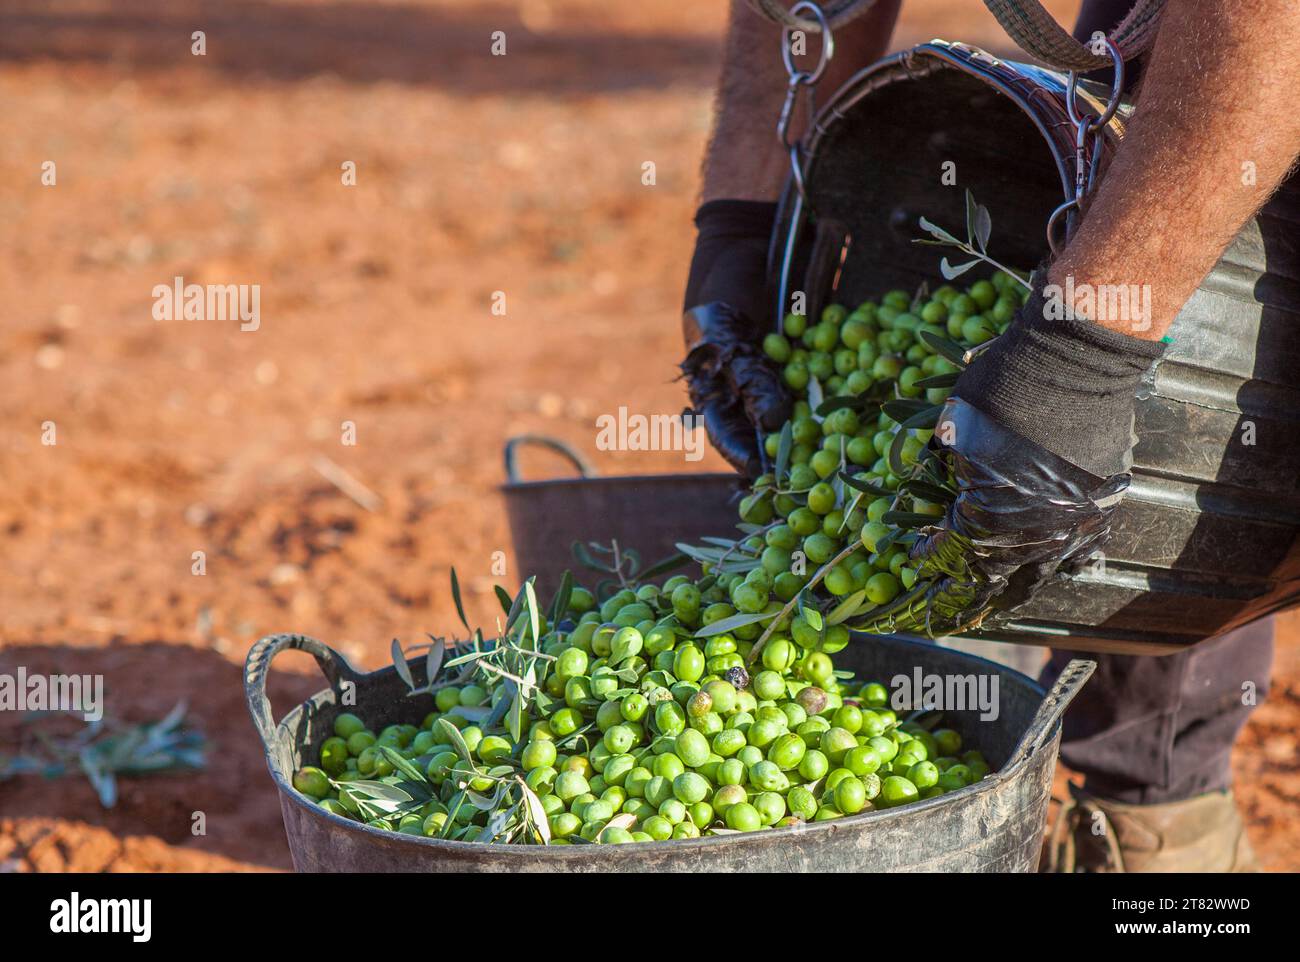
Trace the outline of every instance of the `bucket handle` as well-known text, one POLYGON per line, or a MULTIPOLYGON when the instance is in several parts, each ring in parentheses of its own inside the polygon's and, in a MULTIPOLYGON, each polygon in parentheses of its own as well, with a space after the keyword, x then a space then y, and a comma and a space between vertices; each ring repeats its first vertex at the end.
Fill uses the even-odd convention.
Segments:
POLYGON ((286 649, 304 650, 313 656, 333 689, 343 681, 356 682, 361 676, 342 655, 316 639, 300 634, 282 633, 265 636, 253 645, 246 659, 244 680, 246 699, 252 720, 267 753, 271 753, 276 727, 266 689, 271 663, 275 656, 286 649))
POLYGON ((566 442, 557 438, 544 435, 524 434, 513 436, 507 440, 504 447, 504 460, 507 482, 512 484, 520 482, 516 461, 516 450, 523 445, 534 445, 546 447, 560 454, 572 464, 582 478, 594 477, 597 473, 587 460, 574 448, 566 442))
POLYGON ((1042 702, 1004 769, 1008 769, 1031 756, 1050 740, 1058 722, 1066 709, 1096 669, 1097 662, 1086 659, 1072 659, 1060 674, 1042 702))

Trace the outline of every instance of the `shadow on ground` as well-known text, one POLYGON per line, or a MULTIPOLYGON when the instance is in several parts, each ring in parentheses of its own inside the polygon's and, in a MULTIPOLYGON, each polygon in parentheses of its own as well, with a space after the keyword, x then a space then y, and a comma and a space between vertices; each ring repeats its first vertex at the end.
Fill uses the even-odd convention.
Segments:
POLYGON ((465 10, 376 3, 348 2, 305 5, 271 4, 249 0, 193 0, 160 4, 153 0, 118 0, 102 10, 63 0, 35 3, 0 0, 0 59, 17 62, 47 59, 69 62, 107 63, 136 75, 161 74, 185 66, 224 73, 242 81, 297 81, 330 74, 354 82, 388 82, 433 86, 476 95, 504 92, 567 95, 661 87, 677 83, 710 84, 715 74, 718 43, 714 38, 669 33, 632 34, 604 32, 576 23, 564 23, 543 34, 524 27, 515 4, 485 3, 465 10), (192 55, 190 35, 198 29, 206 34, 206 55, 192 55), (506 34, 506 56, 492 56, 493 32, 506 34))

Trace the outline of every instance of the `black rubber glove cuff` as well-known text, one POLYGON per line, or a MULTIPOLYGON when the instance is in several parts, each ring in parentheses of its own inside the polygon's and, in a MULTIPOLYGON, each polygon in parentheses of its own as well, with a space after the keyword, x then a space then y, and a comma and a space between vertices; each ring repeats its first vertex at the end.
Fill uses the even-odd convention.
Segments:
POLYGON ((767 252, 776 210, 776 204, 734 200, 718 200, 703 204, 695 216, 698 236, 687 285, 682 325, 687 355, 681 367, 687 382, 693 409, 701 416, 713 446, 738 470, 754 478, 762 471, 761 432, 777 431, 789 414, 789 400, 782 386, 779 369, 763 355, 761 343, 772 301, 767 294, 767 252))
POLYGON ((1035 273, 1033 293, 1004 333, 978 357, 957 381, 952 394, 991 416, 995 421, 1073 464, 1101 478, 1128 471, 1131 466, 1134 396, 1145 373, 1164 350, 1165 344, 1118 333, 1087 320, 1060 317, 1061 304, 1049 302, 1043 294, 1045 271, 1035 273))
POLYGON ((771 301, 766 295, 767 278, 766 273, 767 253, 777 209, 776 203, 734 200, 715 200, 703 204, 696 212, 697 240, 685 291, 683 311, 719 301, 727 303, 754 325, 762 325, 770 310, 771 301))

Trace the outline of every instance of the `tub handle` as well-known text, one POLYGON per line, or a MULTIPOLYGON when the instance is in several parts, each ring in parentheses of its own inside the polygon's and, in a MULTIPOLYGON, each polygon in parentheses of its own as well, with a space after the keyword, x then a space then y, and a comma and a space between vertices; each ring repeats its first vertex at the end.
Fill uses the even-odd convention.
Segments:
POLYGON ((272 749, 276 727, 266 689, 271 663, 275 656, 286 649, 302 650, 312 654, 333 689, 344 681, 357 681, 361 676, 342 655, 316 639, 300 634, 282 633, 264 636, 250 649, 245 665, 245 692, 249 711, 265 750, 269 755, 272 749))
POLYGON ((544 435, 524 434, 509 438, 504 447, 504 459, 507 482, 512 484, 520 482, 516 461, 516 452, 519 447, 525 445, 535 445, 549 448, 563 456, 577 470, 580 477, 585 478, 596 476, 596 472, 589 462, 574 448, 566 442, 554 437, 544 435))
POLYGON ((1032 721, 1003 770, 1007 770, 1032 755, 1050 740, 1057 724, 1066 709, 1096 669, 1097 662, 1086 659, 1072 659, 1061 673, 1039 707, 1032 721))

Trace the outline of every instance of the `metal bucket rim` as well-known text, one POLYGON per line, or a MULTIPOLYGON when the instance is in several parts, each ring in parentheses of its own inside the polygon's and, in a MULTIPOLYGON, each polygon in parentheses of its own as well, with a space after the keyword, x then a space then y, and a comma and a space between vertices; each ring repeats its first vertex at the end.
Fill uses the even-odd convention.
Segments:
POLYGON ((621 486, 631 484, 662 483, 667 482, 677 483, 702 481, 709 482, 728 480, 735 481, 740 480, 740 475, 729 472, 706 472, 702 473, 684 473, 617 475, 601 475, 589 477, 571 477, 539 479, 526 481, 502 482, 497 489, 504 492, 519 490, 534 490, 547 487, 563 487, 584 486, 596 484, 621 486))
MULTIPOLYGON (((890 809, 876 810, 824 821, 767 830, 761 838, 794 837, 812 832, 837 831, 846 826, 856 828, 873 819, 882 822, 948 804, 999 788, 1031 763, 1044 751, 1054 751, 1062 727, 1059 719, 1042 744, 981 781, 953 792, 890 809)), ((459 849, 485 843, 429 838, 373 828, 363 823, 330 813, 295 789, 275 765, 272 753, 267 751, 267 764, 281 797, 290 800, 309 815, 340 827, 384 839, 419 844, 434 848, 453 846, 459 849)), ((690 846, 710 849, 726 845, 742 844, 755 833, 737 833, 733 835, 627 843, 617 847, 641 851, 653 845, 655 851, 665 851, 661 846, 672 845, 678 850, 688 851, 690 846)), ((588 846, 504 846, 495 846, 495 853, 508 858, 539 858, 539 848, 547 853, 544 857, 563 861, 587 858, 579 852, 588 846)), ((976 666, 983 666, 1017 678, 1043 699, 1048 693, 1036 680, 1014 669, 978 655, 946 649, 976 666)), ((289 737, 284 724, 291 716, 331 690, 326 687, 289 711, 276 726, 277 737, 289 737)), ((915 648, 933 647, 930 642, 916 640, 913 636, 895 635, 895 639, 915 648)), ((361 680, 396 672, 392 665, 362 675, 361 680)), ((593 846, 604 853, 606 848, 593 846)))

